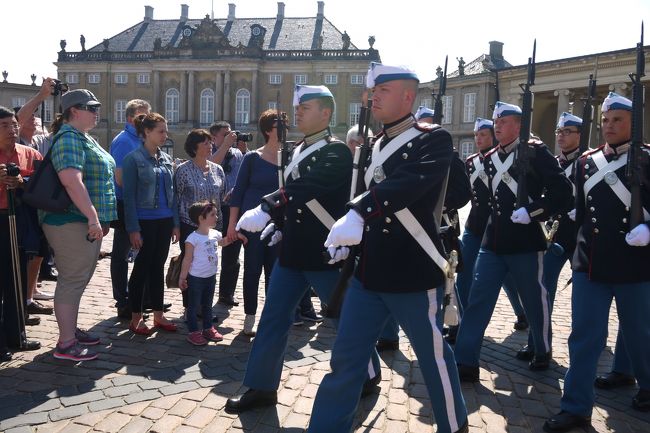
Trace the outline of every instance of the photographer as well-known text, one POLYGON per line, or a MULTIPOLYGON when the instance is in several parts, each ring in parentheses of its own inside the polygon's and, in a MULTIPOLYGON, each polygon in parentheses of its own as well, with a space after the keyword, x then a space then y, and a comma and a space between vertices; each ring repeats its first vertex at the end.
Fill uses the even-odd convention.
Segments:
MULTIPOLYGON (((236 181, 243 157, 242 153, 238 148, 237 134, 231 130, 230 124, 224 121, 218 121, 210 126, 209 131, 213 141, 213 153, 210 160, 222 166, 225 176, 225 197, 221 204, 221 212, 224 221, 217 221, 217 229, 225 231, 229 226, 230 202, 230 196, 236 181)), ((240 240, 222 248, 221 268, 218 303, 229 307, 239 305, 234 295, 240 268, 239 255, 242 244, 240 240)), ((245 147, 245 143, 241 144, 245 147)))
MULTIPOLYGON (((9 191, 18 192, 24 185, 24 176, 28 176, 33 172, 35 160, 41 160, 42 156, 35 150, 27 146, 17 144, 18 134, 18 125, 13 111, 0 106, 0 363, 12 359, 8 347, 26 350, 40 349, 40 343, 36 341, 29 341, 25 339, 24 321, 20 319, 21 310, 25 309, 23 304, 19 309, 17 299, 23 299, 25 286, 20 287, 23 293, 18 296, 14 279, 14 265, 11 248, 12 234, 9 228, 10 211, 15 211, 18 235, 27 234, 33 230, 27 230, 28 219, 21 205, 16 202, 13 210, 9 205, 9 191)), ((15 240, 19 247, 18 256, 19 270, 22 282, 26 282, 26 263, 25 248, 30 240, 27 236, 21 236, 15 240)), ((31 249, 39 243, 32 240, 31 249)))
MULTIPOLYGON (((42 133, 39 127, 38 119, 34 114, 45 100, 55 93, 57 86, 57 80, 48 77, 43 79, 43 83, 38 93, 22 106, 14 108, 19 126, 19 143, 33 148, 39 151, 44 157, 50 146, 52 134, 42 133)), ((39 226, 38 230, 41 240, 38 253, 29 258, 27 269, 27 312, 34 314, 52 314, 52 308, 41 304, 38 300, 52 300, 54 297, 53 293, 43 292, 37 288, 37 281, 44 280, 57 281, 57 272, 53 266, 53 259, 48 242, 39 226)), ((62 86, 59 81, 58 86, 62 86)))

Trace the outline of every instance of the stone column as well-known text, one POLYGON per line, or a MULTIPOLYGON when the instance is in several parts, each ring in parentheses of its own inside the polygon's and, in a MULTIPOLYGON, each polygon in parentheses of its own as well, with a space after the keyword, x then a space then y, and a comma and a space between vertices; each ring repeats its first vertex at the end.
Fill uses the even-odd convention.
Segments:
POLYGON ((609 90, 614 92, 622 96, 627 97, 628 90, 629 86, 627 83, 614 83, 609 85, 609 90))
POLYGON ((198 120, 195 115, 195 71, 188 71, 188 92, 187 115, 187 121, 193 125, 198 124, 198 120))
POLYGON ((152 110, 159 113, 164 112, 164 107, 161 107, 160 102, 161 85, 160 80, 160 71, 153 71, 153 95, 151 103, 152 103, 152 110))
POLYGON ((257 114, 258 100, 258 71, 253 69, 252 74, 251 89, 250 112, 249 123, 254 123, 258 116, 257 114))
POLYGON ((216 73, 215 98, 215 120, 223 120, 222 116, 223 100, 223 76, 221 72, 216 73))
POLYGON ((569 97, 571 92, 567 89, 560 89, 554 91, 554 96, 558 97, 558 105, 556 118, 558 118, 562 112, 569 112, 569 97))
POLYGON ((224 78, 223 95, 223 105, 224 103, 223 120, 233 122, 233 119, 231 117, 231 110, 230 105, 231 107, 230 92, 230 81, 231 75, 230 71, 226 70, 224 78))
POLYGON ((179 123, 185 123, 187 120, 187 75, 183 70, 180 74, 180 86, 179 109, 179 123))

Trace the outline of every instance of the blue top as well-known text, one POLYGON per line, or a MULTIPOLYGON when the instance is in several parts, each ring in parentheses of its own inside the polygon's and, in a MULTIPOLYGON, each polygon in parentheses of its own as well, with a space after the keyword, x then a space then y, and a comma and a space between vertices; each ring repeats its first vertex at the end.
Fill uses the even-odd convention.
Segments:
POLYGON ((154 167, 154 173, 157 177, 158 191, 158 198, 157 207, 151 208, 144 208, 136 205, 136 212, 139 220, 152 220, 173 217, 173 212, 167 199, 166 192, 165 177, 162 176, 164 168, 158 167, 154 167))
POLYGON ((156 219, 173 216, 175 228, 179 226, 178 213, 174 211, 176 207, 176 196, 173 183, 172 157, 159 149, 155 156, 151 156, 142 144, 141 146, 127 155, 123 161, 124 208, 125 214, 125 225, 128 233, 141 231, 137 220, 142 219, 143 211, 152 218, 156 219))
MULTIPOLYGON (((113 140, 110 147, 110 153, 113 157, 116 165, 115 168, 122 169, 123 160, 126 155, 137 148, 142 144, 142 140, 138 135, 135 128, 132 124, 127 123, 123 131, 120 132, 113 140)), ((123 200, 123 189, 117 183, 114 178, 115 193, 117 200, 123 200)))
POLYGON ((259 205, 262 197, 275 191, 279 188, 278 181, 277 166, 263 159, 258 152, 252 151, 244 155, 230 201, 230 206, 240 208, 240 214, 259 205))
MULTIPOLYGON (((230 148, 224 158, 221 165, 225 174, 225 192, 227 196, 234 187, 242 161, 244 156, 238 148, 230 148)), ((229 201, 224 200, 223 205, 229 205, 229 201)))

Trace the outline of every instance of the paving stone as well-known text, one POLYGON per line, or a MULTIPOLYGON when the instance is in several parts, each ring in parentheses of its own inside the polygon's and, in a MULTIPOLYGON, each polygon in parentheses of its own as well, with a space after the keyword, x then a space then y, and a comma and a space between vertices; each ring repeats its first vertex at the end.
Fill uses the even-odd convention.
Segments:
POLYGON ((151 400, 158 399, 161 395, 157 390, 150 390, 148 391, 143 391, 139 393, 130 395, 125 397, 124 399, 128 404, 134 403, 151 400))
POLYGON ((93 402, 89 404, 89 410, 92 412, 99 411, 116 408, 123 406, 125 402, 125 400, 116 396, 115 398, 109 398, 93 402))
POLYGON ((41 413, 35 413, 22 415, 4 420, 0 421, 0 431, 3 431, 12 428, 23 426, 42 424, 48 422, 48 414, 43 412, 41 413))
POLYGON ((150 431, 153 424, 153 422, 147 419, 139 418, 135 418, 130 420, 128 424, 123 427, 120 431, 120 433, 145 433, 150 431))
POLYGON ((115 433, 119 432, 121 428, 125 426, 131 420, 131 416, 118 412, 114 412, 109 415, 101 422, 94 426, 94 430, 111 433, 115 433))
POLYGON ((166 396, 168 395, 180 393, 198 388, 200 386, 195 382, 187 382, 178 384, 171 385, 158 389, 159 392, 166 396))
POLYGON ((189 400, 182 399, 174 405, 168 412, 170 415, 174 415, 179 416, 185 418, 197 407, 197 403, 189 400))
POLYGON ((103 410, 101 411, 88 413, 75 418, 74 421, 77 424, 85 425, 91 427, 93 427, 97 424, 104 420, 111 412, 110 410, 103 410))
POLYGON ((170 433, 174 431, 177 427, 181 425, 183 418, 178 416, 170 415, 166 415, 154 423, 151 427, 151 433, 170 433))
POLYGON ((88 405, 77 405, 53 410, 49 412, 49 416, 50 420, 55 421, 72 418, 88 413, 88 405))

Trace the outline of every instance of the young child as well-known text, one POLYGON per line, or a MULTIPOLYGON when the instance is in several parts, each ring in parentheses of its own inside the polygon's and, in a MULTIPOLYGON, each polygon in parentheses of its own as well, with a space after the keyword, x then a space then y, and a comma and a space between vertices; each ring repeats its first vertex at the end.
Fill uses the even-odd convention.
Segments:
POLYGON ((212 311, 213 297, 215 289, 218 258, 217 245, 226 246, 226 241, 222 239, 222 234, 214 229, 217 221, 217 209, 214 203, 205 201, 192 204, 188 212, 191 220, 198 225, 197 229, 188 236, 185 242, 185 254, 182 264, 179 279, 179 287, 183 290, 188 290, 187 322, 189 329, 187 340, 194 345, 206 345, 209 341, 220 341, 224 338, 212 325, 213 316, 212 311), (201 332, 198 327, 197 314, 201 307, 203 326, 201 332))

